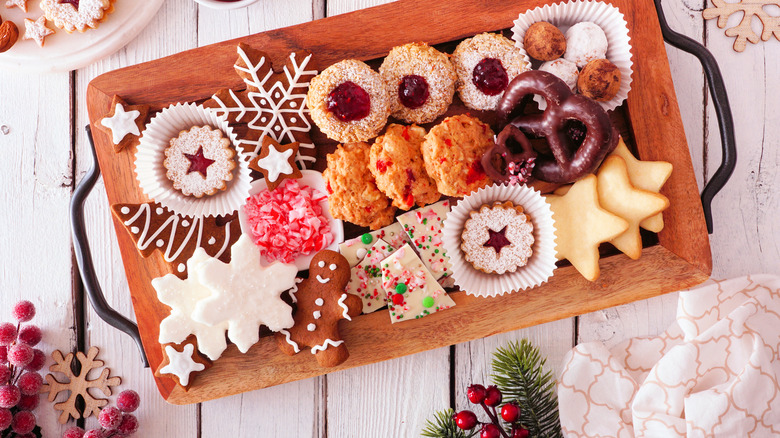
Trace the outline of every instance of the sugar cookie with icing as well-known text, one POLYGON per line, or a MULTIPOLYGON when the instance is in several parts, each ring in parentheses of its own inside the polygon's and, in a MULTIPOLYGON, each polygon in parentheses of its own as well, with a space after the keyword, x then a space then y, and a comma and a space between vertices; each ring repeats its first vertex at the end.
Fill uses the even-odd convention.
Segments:
POLYGON ((185 343, 178 345, 171 344, 163 345, 163 361, 155 371, 155 375, 159 377, 165 376, 170 377, 175 380, 177 384, 183 387, 185 391, 188 391, 196 375, 211 367, 211 363, 199 354, 195 345, 194 340, 188 339, 185 343))
POLYGON ((258 156, 251 160, 249 165, 250 169, 257 171, 263 174, 267 186, 269 190, 275 190, 281 182, 287 179, 297 179, 302 177, 302 173, 298 168, 295 161, 299 148, 300 143, 296 142, 282 145, 272 138, 267 136, 262 141, 262 147, 258 156))
POLYGON ((115 95, 112 100, 109 112, 101 119, 95 123, 95 127, 109 135, 115 152, 119 152, 128 147, 138 145, 140 137, 143 132, 149 109, 149 105, 130 105, 119 96, 115 95))

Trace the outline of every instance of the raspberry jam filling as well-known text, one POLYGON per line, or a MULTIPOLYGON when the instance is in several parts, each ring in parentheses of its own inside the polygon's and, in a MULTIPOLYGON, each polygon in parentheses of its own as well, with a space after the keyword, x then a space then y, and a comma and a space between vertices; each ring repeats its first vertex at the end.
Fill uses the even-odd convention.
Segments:
POLYGON ((506 88, 508 84, 508 75, 500 60, 492 58, 485 58, 478 63, 475 67, 472 74, 472 81, 479 90, 485 94, 491 96, 497 95, 503 92, 506 88))
POLYGON ((197 150, 196 154, 192 154, 182 153, 190 162, 187 172, 187 174, 194 172, 199 172, 205 179, 207 176, 207 168, 216 161, 205 157, 203 152, 203 148, 202 146, 197 150))
POLYGON ((327 109, 335 115, 337 119, 343 122, 349 122, 362 119, 369 115, 371 107, 370 104, 370 96, 363 88, 351 81, 346 81, 335 88, 331 91, 326 100, 327 109))
POLYGON ((429 87, 427 81, 422 76, 416 75, 407 75, 402 78, 398 88, 398 94, 400 102, 406 107, 411 109, 415 109, 423 106, 429 97, 429 87))
POLYGON ((506 226, 497 232, 489 228, 487 229, 489 236, 488 240, 482 245, 485 247, 491 247, 495 250, 496 254, 499 254, 502 248, 511 244, 511 243, 506 236, 506 226))

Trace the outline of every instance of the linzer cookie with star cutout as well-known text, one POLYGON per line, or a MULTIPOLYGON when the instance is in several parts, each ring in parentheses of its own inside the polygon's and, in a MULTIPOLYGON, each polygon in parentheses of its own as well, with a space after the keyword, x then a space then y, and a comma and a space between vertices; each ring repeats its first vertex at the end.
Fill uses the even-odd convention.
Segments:
POLYGON ((497 202, 492 205, 484 205, 477 211, 471 212, 470 219, 466 221, 462 236, 461 248, 465 255, 465 259, 476 269, 486 273, 502 274, 506 272, 515 272, 518 268, 526 265, 532 254, 532 248, 534 243, 533 226, 529 217, 525 214, 522 206, 517 206, 508 201, 503 203, 497 202))
POLYGON ((205 195, 212 195, 227 188, 227 182, 233 179, 233 171, 236 167, 235 158, 235 151, 231 148, 229 139, 225 138, 221 130, 212 128, 208 126, 201 126, 180 132, 179 136, 170 140, 170 145, 165 151, 164 165, 168 179, 173 183, 173 187, 186 195, 199 198, 205 195))
POLYGON ((41 0, 40 6, 44 13, 47 20, 52 21, 58 27, 70 33, 75 31, 84 32, 91 28, 96 29, 109 13, 113 12, 114 8, 113 4, 115 0, 41 0))

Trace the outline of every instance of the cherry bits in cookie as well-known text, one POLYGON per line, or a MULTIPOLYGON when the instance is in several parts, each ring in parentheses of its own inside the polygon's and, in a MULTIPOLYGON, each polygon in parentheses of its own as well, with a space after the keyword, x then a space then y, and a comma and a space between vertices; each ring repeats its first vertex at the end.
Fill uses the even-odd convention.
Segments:
POLYGON ((370 151, 370 161, 369 168, 375 179, 377 187, 384 193, 393 200, 393 205, 404 210, 408 210, 414 206, 422 206, 433 203, 439 200, 440 194, 437 190, 436 184, 425 171, 423 158, 420 147, 424 139, 426 133, 425 129, 416 125, 408 126, 392 124, 387 129, 385 134, 377 138, 370 151))
POLYGON ((236 166, 235 157, 236 153, 232 148, 229 139, 225 138, 221 130, 206 126, 196 127, 181 132, 177 137, 170 140, 170 146, 165 149, 165 159, 163 163, 166 170, 166 176, 172 182, 175 189, 180 191, 185 195, 199 198, 205 195, 212 195, 227 188, 227 182, 233 179, 233 171, 236 166))
POLYGON ((499 34, 484 33, 463 41, 458 45, 453 53, 452 61, 455 66, 458 77, 458 90, 461 99, 468 108, 479 110, 494 110, 497 106, 499 99, 511 80, 520 73, 529 69, 520 50, 515 47, 512 41, 499 34))
POLYGON ((457 78, 457 74, 447 55, 423 43, 410 43, 392 49, 378 70, 387 86, 392 116, 409 123, 429 123, 445 113, 453 99, 457 78))
POLYGON ((311 80, 306 102, 312 119, 322 132, 332 139, 341 142, 366 141, 376 136, 385 126, 390 110, 387 92, 380 76, 366 64, 358 60, 348 59, 339 62, 329 67, 311 80))

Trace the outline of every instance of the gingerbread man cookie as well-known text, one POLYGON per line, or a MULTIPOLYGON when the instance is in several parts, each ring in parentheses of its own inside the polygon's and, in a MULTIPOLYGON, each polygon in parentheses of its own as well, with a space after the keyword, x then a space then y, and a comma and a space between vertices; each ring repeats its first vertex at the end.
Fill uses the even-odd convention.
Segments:
POLYGON ((322 250, 312 259, 309 270, 309 278, 300 283, 296 294, 297 310, 294 316, 295 323, 293 327, 275 334, 279 347, 285 354, 293 355, 301 351, 302 347, 311 347, 311 353, 315 355, 319 366, 332 367, 342 363, 350 356, 338 329, 338 321, 344 319, 349 320, 362 312, 362 301, 360 297, 346 293, 345 289, 350 277, 349 263, 343 256, 334 251, 322 250))

